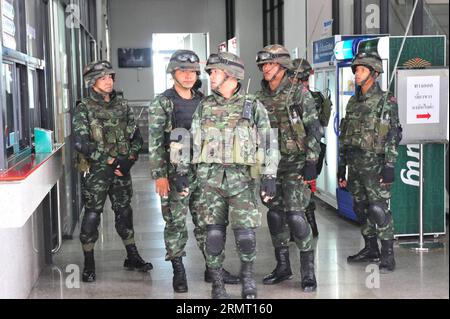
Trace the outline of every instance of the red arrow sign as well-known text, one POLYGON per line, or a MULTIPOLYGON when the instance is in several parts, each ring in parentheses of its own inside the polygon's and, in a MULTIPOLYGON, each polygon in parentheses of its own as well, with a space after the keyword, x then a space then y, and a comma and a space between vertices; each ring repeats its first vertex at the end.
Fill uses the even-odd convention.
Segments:
POLYGON ((417 114, 416 117, 418 119, 430 119, 431 115, 428 113, 426 114, 417 114))

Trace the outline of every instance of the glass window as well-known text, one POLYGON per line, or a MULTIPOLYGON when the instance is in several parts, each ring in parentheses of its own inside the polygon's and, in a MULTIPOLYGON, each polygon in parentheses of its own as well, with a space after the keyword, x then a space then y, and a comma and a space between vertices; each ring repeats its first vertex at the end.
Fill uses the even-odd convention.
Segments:
POLYGON ((43 52, 42 29, 40 26, 40 21, 41 1, 25 1, 26 23, 26 40, 27 54, 34 57, 38 58, 43 59, 43 52))
POLYGON ((15 50, 20 50, 20 32, 19 5, 19 0, 2 0, 2 28, 3 46, 15 50))
POLYGON ((16 128, 14 111, 15 113, 14 102, 14 80, 13 65, 9 64, 3 63, 3 81, 5 90, 6 104, 5 112, 6 117, 5 126, 3 129, 6 139, 6 148, 12 147, 15 142, 16 128))

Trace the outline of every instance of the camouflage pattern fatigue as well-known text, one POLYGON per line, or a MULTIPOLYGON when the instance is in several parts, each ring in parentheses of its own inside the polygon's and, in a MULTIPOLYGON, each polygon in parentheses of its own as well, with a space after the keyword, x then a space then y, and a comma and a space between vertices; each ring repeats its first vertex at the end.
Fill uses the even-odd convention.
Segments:
MULTIPOLYGON (((202 190, 198 185, 195 175, 195 170, 193 167, 188 174, 189 184, 189 194, 183 197, 178 192, 174 191, 169 192, 168 198, 161 198, 161 206, 163 218, 166 223, 164 231, 164 237, 166 249, 166 260, 171 260, 177 257, 181 257, 186 255, 184 249, 188 239, 188 234, 186 222, 188 211, 190 212, 194 226, 194 235, 196 239, 197 245, 203 254, 206 237, 206 225, 201 214, 206 209, 201 201, 201 196, 202 190)), ((169 178, 170 186, 171 190, 175 190, 176 186, 173 178, 169 178)), ((170 168, 169 176, 173 176, 174 170, 170 168)))
MULTIPOLYGON (((177 257, 181 257, 186 255, 185 248, 188 238, 186 220, 188 211, 190 212, 194 225, 194 235, 199 248, 203 253, 206 237, 206 226, 202 221, 204 219, 199 217, 204 208, 200 200, 201 189, 197 186, 196 171, 196 165, 188 165, 187 172, 190 185, 190 191, 188 195, 184 197, 180 196, 176 189, 175 182, 173 177, 176 172, 176 165, 170 163, 170 150, 168 141, 170 134, 174 128, 172 122, 174 107, 173 102, 167 97, 160 93, 153 101, 149 110, 149 152, 151 176, 155 180, 159 178, 169 178, 170 190, 168 198, 161 198, 161 207, 163 218, 165 222, 164 237, 166 249, 166 260, 171 260, 177 257)), ((200 94, 193 90, 193 98, 198 98, 200 94)))
MULTIPOLYGON (((121 229, 120 234, 125 244, 134 243, 134 234, 131 211, 132 183, 130 175, 120 177, 115 175, 112 168, 106 162, 122 156, 138 158, 138 154, 143 144, 142 138, 135 135, 130 139, 136 128, 133 112, 126 100, 117 97, 113 90, 110 102, 105 102, 102 96, 90 89, 88 97, 83 99, 77 106, 74 115, 73 122, 74 138, 85 143, 91 143, 95 146, 95 150, 85 157, 89 165, 89 169, 86 173, 83 185, 83 197, 85 205, 85 212, 82 224, 91 223, 86 218, 86 212, 94 212, 101 215, 107 194, 109 195, 116 218, 116 229, 121 229), (121 216, 126 213, 126 217, 121 216)), ((89 239, 90 235, 83 233, 83 227, 79 237, 83 244, 93 245, 94 239, 89 239)))
MULTIPOLYGON (((271 210, 275 210, 285 214, 291 211, 300 211, 304 212, 310 201, 311 193, 309 188, 300 177, 307 161, 317 163, 320 152, 320 145, 316 138, 309 133, 311 127, 318 123, 318 115, 314 99, 309 90, 301 84, 295 84, 291 91, 292 84, 285 75, 276 91, 272 92, 266 81, 262 80, 262 89, 256 95, 266 108, 272 127, 278 129, 278 133, 281 156, 277 174, 277 193, 274 199, 268 203, 262 203, 271 210), (297 138, 289 118, 286 105, 290 108, 294 120, 300 122, 303 128, 303 136, 301 136, 300 145, 296 142, 297 138)), ((281 233, 277 235, 271 235, 273 244, 275 248, 288 245, 290 234, 288 225, 284 225, 281 233)), ((309 225, 309 235, 302 241, 296 240, 297 247, 302 251, 311 251, 311 230, 309 225)))
MULTIPOLYGON (((258 210, 253 179, 250 174, 250 165, 229 163, 225 160, 230 154, 221 154, 214 163, 207 162, 201 155, 208 144, 209 138, 207 133, 209 128, 217 129, 225 136, 224 131, 228 129, 235 129, 250 126, 261 132, 270 129, 270 122, 264 106, 252 96, 243 96, 238 91, 230 99, 226 99, 216 93, 214 93, 203 100, 195 112, 191 129, 194 137, 194 163, 198 163, 197 176, 199 187, 203 189, 202 200, 208 208, 203 219, 207 225, 226 225, 230 222, 233 229, 252 229, 261 226, 261 214, 258 210), (250 121, 242 118, 245 100, 253 101, 250 121)), ((225 257, 223 251, 217 256, 210 255, 205 248, 206 259, 208 267, 215 268, 220 268, 225 257)), ((279 155, 277 150, 266 150, 265 165, 276 169, 279 155)), ((245 254, 238 250, 241 261, 255 261, 256 250, 249 254, 245 254)), ((188 166, 185 162, 176 168, 181 172, 186 172, 188 166)), ((257 146, 247 147, 257 153, 257 146)), ((226 137, 222 139, 218 144, 226 144, 226 137)), ((262 172, 270 174, 272 170, 268 169, 262 172)))
POLYGON ((398 106, 394 97, 388 94, 387 103, 383 106, 385 94, 376 83, 364 96, 358 92, 352 97, 347 105, 346 116, 341 122, 340 149, 340 165, 348 165, 348 188, 354 199, 354 210, 361 225, 361 232, 364 236, 377 234, 380 239, 385 240, 393 239, 394 233, 392 215, 388 208, 388 202, 391 196, 390 191, 390 186, 380 184, 380 174, 384 166, 388 163, 394 166, 398 155, 397 149, 401 134, 401 130, 398 117, 398 106), (389 222, 385 227, 379 228, 368 219, 368 205, 379 203, 382 207, 386 207, 385 214, 389 216, 389 222))

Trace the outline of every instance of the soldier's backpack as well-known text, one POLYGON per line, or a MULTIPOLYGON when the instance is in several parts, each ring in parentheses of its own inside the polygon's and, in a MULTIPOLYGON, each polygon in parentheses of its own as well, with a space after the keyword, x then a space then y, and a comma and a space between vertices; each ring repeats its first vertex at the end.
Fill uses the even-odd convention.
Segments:
POLYGON ((319 92, 311 91, 316 103, 316 108, 319 114, 319 119, 320 123, 323 127, 327 126, 330 118, 332 105, 331 98, 329 90, 327 90, 327 93, 325 97, 321 92, 319 92))

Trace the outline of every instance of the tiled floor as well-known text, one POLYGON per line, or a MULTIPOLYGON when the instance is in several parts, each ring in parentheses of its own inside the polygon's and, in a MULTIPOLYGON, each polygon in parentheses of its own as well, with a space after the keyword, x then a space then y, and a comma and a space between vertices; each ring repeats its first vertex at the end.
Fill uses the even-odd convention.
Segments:
MULTIPOLYGON (((140 160, 133 169, 134 194, 133 201, 135 231, 137 244, 143 258, 152 262, 155 268, 147 274, 123 270, 122 265, 126 254, 120 238, 115 232, 113 215, 108 201, 101 225, 100 236, 95 248, 97 281, 89 284, 79 282, 73 269, 82 271, 83 259, 77 231, 74 235, 74 240, 65 241, 59 253, 54 256, 54 265, 44 269, 29 298, 162 298, 166 299, 179 298, 209 298, 211 286, 203 281, 204 267, 203 258, 195 243, 192 231, 192 224, 189 219, 189 239, 184 260, 188 277, 189 293, 175 294, 172 289, 172 270, 170 262, 164 260, 165 251, 163 237, 164 224, 160 211, 159 199, 154 190, 154 182, 150 180, 146 156, 142 156, 140 160)), ((299 288, 299 254, 293 243, 290 248, 292 268, 295 274, 291 280, 272 286, 261 285, 263 276, 272 270, 275 265, 272 246, 265 218, 263 218, 263 225, 257 232, 257 249, 256 274, 259 298, 294 299, 321 298, 325 299, 346 298, 449 298, 449 254, 448 235, 440 238, 446 248, 422 254, 410 251, 395 244, 397 268, 393 274, 380 275, 378 283, 376 274, 371 273, 371 268, 366 264, 357 265, 347 264, 345 257, 358 251, 363 244, 358 228, 355 224, 336 215, 335 211, 322 203, 318 203, 317 218, 320 234, 319 238, 316 242, 316 275, 319 289, 314 293, 303 293, 299 288)), ((235 251, 233 233, 228 229, 225 266, 230 271, 236 274, 239 270, 239 260, 235 251)), ((226 287, 232 298, 240 298, 240 285, 226 287)))

